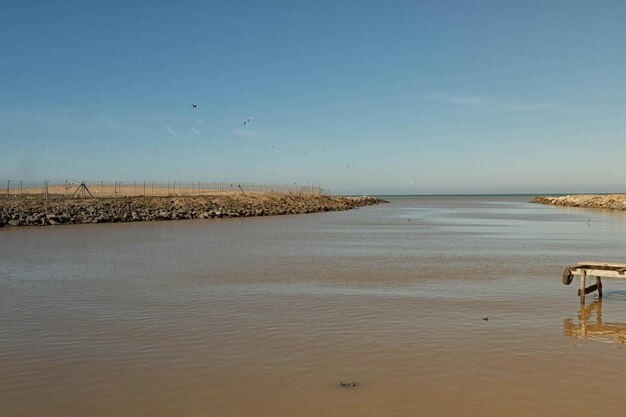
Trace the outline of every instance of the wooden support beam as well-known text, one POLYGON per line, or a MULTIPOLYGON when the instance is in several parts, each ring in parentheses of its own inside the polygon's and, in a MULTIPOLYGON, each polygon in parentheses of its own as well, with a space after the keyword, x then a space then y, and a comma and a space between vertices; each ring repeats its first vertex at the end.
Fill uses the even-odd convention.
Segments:
POLYGON ((586 274, 586 270, 582 269, 580 276, 580 288, 578 292, 579 298, 580 296, 580 301, 581 305, 585 305, 585 300, 586 274))
POLYGON ((598 295, 599 299, 602 299, 603 294, 602 293, 602 286, 601 277, 597 276, 599 277, 596 277, 596 286, 598 291, 598 295))
MULTIPOLYGON (((588 294, 592 292, 597 290, 598 288, 597 284, 594 284, 590 286, 585 288, 584 290, 585 294, 588 294)), ((580 296, 580 290, 581 292, 580 288, 578 291, 578 295, 580 296)))

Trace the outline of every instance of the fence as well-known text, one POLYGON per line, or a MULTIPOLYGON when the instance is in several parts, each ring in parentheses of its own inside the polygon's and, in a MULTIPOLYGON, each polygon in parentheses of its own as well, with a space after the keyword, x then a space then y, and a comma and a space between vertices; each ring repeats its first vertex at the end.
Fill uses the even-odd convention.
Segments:
POLYGON ((0 198, 11 199, 23 198, 28 199, 89 198, 141 197, 162 196, 188 196, 254 194, 263 193, 286 193, 316 195, 325 194, 324 190, 318 185, 286 185, 278 184, 234 183, 195 181, 189 182, 173 181, 163 182, 141 181, 30 181, 9 179, 0 186, 0 198))

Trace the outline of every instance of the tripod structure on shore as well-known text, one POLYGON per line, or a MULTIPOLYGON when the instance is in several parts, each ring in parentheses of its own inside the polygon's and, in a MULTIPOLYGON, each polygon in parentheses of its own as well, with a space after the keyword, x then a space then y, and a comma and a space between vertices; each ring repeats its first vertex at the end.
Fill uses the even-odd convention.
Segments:
POLYGON ((239 192, 240 193, 243 195, 245 195, 245 194, 242 187, 241 188, 241 184, 238 184, 237 188, 235 189, 233 186, 233 184, 231 184, 231 190, 234 190, 236 196, 239 192))
POLYGON ((86 182, 81 182, 73 193, 71 197, 69 198, 79 198, 83 199, 86 198, 86 194, 88 194, 92 199, 96 199, 95 198, 89 190, 85 183, 86 182))

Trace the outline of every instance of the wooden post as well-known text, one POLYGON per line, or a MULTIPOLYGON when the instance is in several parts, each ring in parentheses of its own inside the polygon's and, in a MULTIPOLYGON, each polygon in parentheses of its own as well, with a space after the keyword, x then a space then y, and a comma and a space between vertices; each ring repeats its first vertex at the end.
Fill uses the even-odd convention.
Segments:
POLYGON ((583 306, 585 303, 585 297, 586 277, 586 270, 582 268, 580 276, 580 301, 583 306))
POLYGON ((601 299, 602 299, 603 295, 602 290, 602 285, 601 278, 602 277, 598 276, 596 278, 596 283, 598 294, 598 298, 601 299))

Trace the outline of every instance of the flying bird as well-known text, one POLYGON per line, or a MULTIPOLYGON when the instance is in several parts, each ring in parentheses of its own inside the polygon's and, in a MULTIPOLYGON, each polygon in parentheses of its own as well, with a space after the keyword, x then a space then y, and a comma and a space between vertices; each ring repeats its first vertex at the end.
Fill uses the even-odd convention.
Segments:
POLYGON ((252 118, 249 117, 247 118, 243 121, 243 125, 245 125, 252 122, 252 118))
POLYGON ((194 108, 197 108, 198 105, 196 104, 192 104, 193 109, 194 108))

